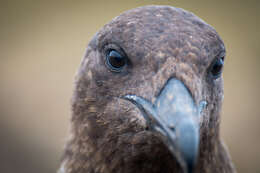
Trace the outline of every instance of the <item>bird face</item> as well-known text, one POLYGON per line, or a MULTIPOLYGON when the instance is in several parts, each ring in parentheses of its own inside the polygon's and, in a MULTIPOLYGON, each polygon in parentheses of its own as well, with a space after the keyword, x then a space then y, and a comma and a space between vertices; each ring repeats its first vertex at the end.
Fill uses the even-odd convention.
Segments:
POLYGON ((159 153, 166 153, 167 157, 172 156, 184 171, 192 172, 194 166, 199 156, 199 150, 204 147, 201 141, 205 140, 205 136, 213 136, 218 134, 219 115, 223 94, 222 78, 221 74, 225 55, 224 44, 214 29, 196 16, 184 10, 165 6, 147 6, 131 10, 114 19, 97 33, 89 44, 76 78, 76 87, 73 99, 73 129, 80 137, 78 141, 86 140, 90 146, 86 152, 95 151, 92 157, 103 163, 110 163, 109 169, 114 169, 118 163, 129 163, 135 159, 156 154, 163 158, 159 153), (121 161, 111 158, 120 157, 121 161), (163 145, 163 149, 158 148, 163 145))

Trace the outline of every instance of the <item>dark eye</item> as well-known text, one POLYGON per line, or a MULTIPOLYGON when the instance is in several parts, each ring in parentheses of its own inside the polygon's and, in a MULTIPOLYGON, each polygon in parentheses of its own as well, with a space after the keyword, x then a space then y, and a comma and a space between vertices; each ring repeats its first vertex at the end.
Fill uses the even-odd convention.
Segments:
POLYGON ((222 73, 222 69, 224 64, 224 57, 220 58, 219 58, 215 60, 215 61, 212 65, 210 70, 211 70, 210 72, 212 76, 216 79, 216 78, 220 77, 221 73, 222 73))
POLYGON ((106 59, 106 63, 109 68, 113 71, 118 72, 120 72, 122 69, 126 64, 126 58, 125 56, 120 54, 118 51, 114 50, 110 50, 107 52, 106 59))

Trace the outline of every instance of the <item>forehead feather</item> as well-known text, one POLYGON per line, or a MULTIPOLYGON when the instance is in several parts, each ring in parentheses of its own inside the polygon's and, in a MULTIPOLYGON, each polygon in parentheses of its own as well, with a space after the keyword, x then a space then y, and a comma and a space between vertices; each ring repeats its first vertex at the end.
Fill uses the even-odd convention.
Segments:
POLYGON ((105 25, 93 40, 95 40, 96 46, 100 50, 107 44, 117 44, 124 50, 129 57, 134 57, 138 58, 138 61, 144 57, 158 57, 157 59, 159 62, 162 55, 173 57, 182 61, 191 61, 191 64, 207 66, 211 61, 214 58, 222 52, 225 52, 224 44, 218 35, 215 29, 193 14, 182 9, 168 6, 146 6, 130 10, 113 19, 109 24, 105 25))

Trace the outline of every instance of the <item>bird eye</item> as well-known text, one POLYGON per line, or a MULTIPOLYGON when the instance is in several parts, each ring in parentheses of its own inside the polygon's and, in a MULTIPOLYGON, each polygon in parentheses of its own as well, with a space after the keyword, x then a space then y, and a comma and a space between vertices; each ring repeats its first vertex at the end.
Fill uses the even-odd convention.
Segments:
POLYGON ((109 50, 106 56, 106 63, 109 68, 113 71, 118 72, 120 72, 122 69, 126 64, 126 57, 120 54, 118 51, 114 50, 109 50))
POLYGON ((214 78, 215 79, 219 77, 221 75, 223 66, 224 64, 224 57, 216 59, 214 63, 212 64, 210 74, 211 72, 211 74, 214 78))

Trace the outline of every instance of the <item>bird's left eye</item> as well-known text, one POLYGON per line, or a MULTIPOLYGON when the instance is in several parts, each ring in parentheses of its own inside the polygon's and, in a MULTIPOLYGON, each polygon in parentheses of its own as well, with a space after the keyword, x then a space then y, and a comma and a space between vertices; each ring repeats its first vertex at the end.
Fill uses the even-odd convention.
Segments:
POLYGON ((220 75, 221 75, 224 63, 224 57, 220 58, 219 58, 215 60, 211 67, 210 72, 213 77, 213 78, 217 79, 216 78, 220 77, 220 75))
POLYGON ((113 71, 118 72, 120 72, 126 64, 126 57, 118 52, 119 51, 114 50, 110 50, 107 52, 106 59, 106 63, 109 68, 113 71))

